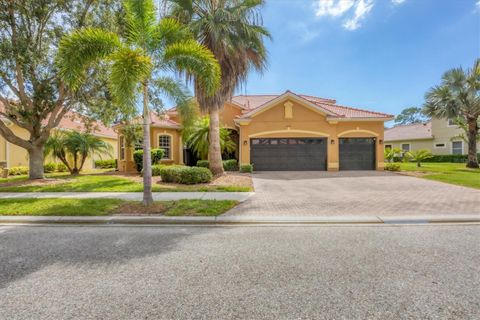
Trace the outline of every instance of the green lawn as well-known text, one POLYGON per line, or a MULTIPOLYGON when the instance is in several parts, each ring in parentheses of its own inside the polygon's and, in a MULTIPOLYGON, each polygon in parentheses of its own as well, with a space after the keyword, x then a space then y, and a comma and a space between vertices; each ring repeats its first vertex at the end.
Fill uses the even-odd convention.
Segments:
POLYGON ((0 199, 0 209, 1 215, 13 216, 18 215, 47 216, 100 216, 111 215, 116 213, 129 214, 157 214, 169 216, 216 216, 221 214, 234 207, 238 202, 230 200, 216 201, 218 200, 186 200, 157 202, 151 207, 146 209, 138 202, 119 200, 121 199, 68 199, 51 198, 47 199, 0 199))
MULTIPOLYGON (((139 192, 143 191, 143 187, 142 183, 134 181, 128 178, 110 175, 83 175, 73 176, 64 173, 58 174, 45 175, 49 178, 54 178, 59 180, 63 180, 62 183, 41 185, 1 185, 6 183, 27 180, 27 176, 16 176, 0 179, 0 192, 139 192)), ((153 192, 160 192, 164 191, 175 192, 190 192, 194 191, 205 192, 207 191, 244 192, 252 191, 250 187, 242 186, 207 186, 203 185, 199 186, 191 185, 180 186, 174 185, 165 185, 153 184, 153 192)))
POLYGON ((480 169, 469 169, 465 167, 465 164, 459 163, 422 163, 421 167, 417 167, 415 163, 401 163, 401 171, 418 172, 422 172, 427 173, 422 178, 458 185, 480 189, 480 169))

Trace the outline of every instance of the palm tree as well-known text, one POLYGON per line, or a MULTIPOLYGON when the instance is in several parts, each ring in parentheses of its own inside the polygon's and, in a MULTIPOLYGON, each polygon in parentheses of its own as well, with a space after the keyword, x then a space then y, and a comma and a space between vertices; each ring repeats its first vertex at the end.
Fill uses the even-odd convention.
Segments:
POLYGON ((433 87, 427 92, 424 107, 425 113, 431 116, 439 118, 462 118, 466 124, 466 133, 468 141, 468 157, 466 166, 469 168, 479 168, 477 153, 476 143, 479 132, 479 128, 478 123, 480 115, 480 59, 476 59, 473 68, 465 70, 461 68, 455 68, 448 71, 443 75, 441 85, 433 87))
MULTIPOLYGON (((197 155, 201 159, 207 159, 208 155, 209 147, 209 132, 210 122, 208 117, 203 117, 195 122, 195 123, 186 133, 184 139, 188 147, 192 149, 197 155)), ((236 149, 236 144, 231 137, 231 131, 226 128, 220 128, 219 135, 220 133, 220 147, 221 153, 233 153, 236 149)))
POLYGON ((263 41, 263 37, 270 37, 269 33, 262 25, 261 15, 259 9, 264 4, 264 0, 171 0, 171 16, 188 25, 198 41, 209 48, 219 62, 222 74, 221 88, 213 95, 209 95, 196 77, 194 83, 196 97, 203 112, 210 116, 209 147, 208 156, 211 170, 215 175, 224 173, 221 155, 219 113, 223 107, 225 102, 231 98, 236 88, 246 80, 249 70, 254 69, 261 72, 265 69, 267 53, 263 41))
POLYGON ((421 167, 421 162, 425 160, 433 157, 433 156, 430 150, 426 149, 418 149, 420 150, 410 151, 405 153, 405 157, 410 161, 413 161, 417 163, 417 167, 421 167))
POLYGON ((144 185, 143 204, 148 205, 153 204, 150 150, 150 105, 149 96, 151 92, 161 93, 175 100, 178 111, 182 115, 183 106, 189 103, 190 99, 188 92, 180 82, 170 76, 171 71, 184 71, 195 76, 198 80, 198 85, 208 95, 213 95, 219 86, 220 78, 220 68, 211 52, 194 40, 188 30, 173 19, 157 19, 155 6, 152 0, 126 0, 124 3, 126 30, 123 38, 116 34, 105 30, 89 28, 75 31, 61 41, 58 58, 58 65, 61 76, 73 91, 82 85, 87 69, 94 63, 105 63, 109 69, 109 89, 116 103, 128 111, 134 109, 140 94, 143 101, 143 179, 144 185))
POLYGON ((67 132, 60 132, 50 136, 45 145, 45 154, 50 155, 59 160, 65 165, 71 174, 79 174, 82 169, 87 158, 90 156, 98 155, 100 157, 103 155, 107 155, 111 156, 112 146, 94 135, 87 133, 83 133, 76 131, 69 131, 67 132))

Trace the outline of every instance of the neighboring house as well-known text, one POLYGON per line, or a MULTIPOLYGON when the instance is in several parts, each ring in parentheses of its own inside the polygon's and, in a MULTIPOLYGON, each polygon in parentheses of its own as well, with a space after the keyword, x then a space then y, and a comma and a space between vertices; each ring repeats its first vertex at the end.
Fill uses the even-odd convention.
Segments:
MULTIPOLYGON (((399 125, 385 130, 384 145, 385 148, 399 148, 404 151, 423 149, 428 149, 434 154, 442 155, 443 154, 467 154, 468 151, 466 143, 458 136, 465 133, 462 129, 455 125, 452 119, 434 119, 425 123, 420 123, 408 125, 399 125)), ((480 143, 476 145, 480 148, 480 143)))
MULTIPOLYGON (((392 115, 337 105, 335 100, 296 94, 288 91, 280 95, 242 95, 233 97, 231 101, 227 102, 221 115, 221 124, 235 132, 236 140, 239 149, 236 156, 241 164, 253 164, 256 170, 383 170, 384 166, 383 150, 384 122, 394 119, 392 115)), ((151 140, 152 148, 162 148, 166 150, 165 159, 161 162, 180 164, 185 163, 185 154, 188 154, 181 139, 181 122, 174 108, 173 109, 160 116, 152 113, 151 140)), ((134 171, 132 149, 126 148, 123 136, 119 134, 119 171, 134 171)))
MULTIPOLYGON (((21 147, 7 141, 4 137, 0 135, 0 161, 6 161, 7 167, 28 166, 29 159, 27 150, 21 147)), ((102 159, 111 159, 116 157, 118 153, 117 146, 117 135, 112 129, 105 126, 98 122, 93 122, 89 125, 90 129, 89 132, 98 137, 112 146, 111 155, 106 155, 102 156, 102 159)), ((88 130, 84 122, 81 115, 73 112, 68 112, 63 118, 58 127, 54 130, 74 130, 84 132, 88 130)), ((0 118, 0 120, 7 124, 12 131, 18 136, 24 139, 28 139, 29 135, 28 131, 19 127, 7 119, 5 118, 0 118)), ((86 170, 94 168, 94 161, 101 158, 97 155, 92 158, 88 157, 84 165, 83 169, 86 170)), ((58 160, 48 158, 44 162, 61 162, 58 160)))

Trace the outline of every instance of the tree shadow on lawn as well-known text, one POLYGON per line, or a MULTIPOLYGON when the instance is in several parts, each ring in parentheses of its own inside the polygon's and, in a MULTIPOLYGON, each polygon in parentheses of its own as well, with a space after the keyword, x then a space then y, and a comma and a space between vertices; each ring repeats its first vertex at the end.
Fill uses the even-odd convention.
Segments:
MULTIPOLYGON (((153 256, 159 256, 175 249, 184 240, 190 237, 202 234, 209 230, 205 228, 191 228, 173 227, 169 228, 145 227, 122 228, 118 227, 82 227, 66 226, 47 227, 41 226, 31 227, 15 226, 17 227, 0 226, 0 289, 5 288, 12 283, 49 266, 60 263, 66 267, 108 267, 126 263, 131 260, 153 256)), ((165 270, 156 270, 162 272, 165 270)))

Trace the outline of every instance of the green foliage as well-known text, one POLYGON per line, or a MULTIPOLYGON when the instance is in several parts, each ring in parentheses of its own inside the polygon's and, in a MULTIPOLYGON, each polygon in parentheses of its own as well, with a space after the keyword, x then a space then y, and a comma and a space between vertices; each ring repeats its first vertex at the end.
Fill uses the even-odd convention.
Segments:
POLYGON ((45 145, 45 154, 50 155, 59 160, 67 167, 71 174, 78 174, 83 168, 83 166, 87 158, 96 155, 100 157, 104 155, 111 155, 113 149, 110 144, 95 136, 89 133, 84 133, 76 131, 63 131, 52 135, 47 141, 45 145))
POLYGON ((105 169, 112 168, 116 168, 117 164, 116 159, 110 159, 106 160, 96 160, 95 163, 95 167, 98 168, 105 169))
POLYGON ((170 182, 184 184, 190 184, 207 183, 212 180, 213 176, 209 169, 205 168, 198 167, 176 166, 165 166, 160 169, 160 174, 163 182, 170 182))
POLYGON ((57 164, 52 162, 48 163, 46 163, 42 166, 44 167, 44 172, 46 173, 50 173, 55 172, 57 168, 57 164))
POLYGON ((416 162, 418 167, 422 166, 421 165, 421 162, 432 157, 432 154, 430 150, 426 149, 420 149, 418 150, 410 151, 405 153, 405 158, 409 160, 409 161, 416 162))
POLYGON ((199 167, 209 168, 209 161, 207 160, 198 160, 196 166, 199 167))
POLYGON ((29 168, 27 167, 20 166, 18 167, 12 167, 8 169, 8 174, 12 176, 19 175, 24 175, 28 174, 29 170, 29 168))
POLYGON ((427 121, 428 121, 428 119, 424 114, 422 109, 417 107, 411 107, 403 110, 400 114, 395 117, 395 124, 401 125, 405 125, 417 123, 421 123, 427 121))
POLYGON ((223 162, 223 166, 225 171, 237 171, 238 169, 238 163, 236 159, 230 159, 228 160, 224 160, 223 162))
POLYGON ((67 172, 68 170, 67 166, 65 164, 61 163, 57 163, 57 168, 55 169, 59 172, 67 172))
MULTIPOLYGON (((468 156, 466 155, 453 154, 450 154, 446 155, 434 155, 426 161, 425 162, 446 163, 448 162, 453 163, 465 163, 467 160, 468 156)), ((480 159, 480 153, 478 153, 476 158, 480 159)))
POLYGON ((384 157, 387 161, 388 162, 393 162, 402 155, 402 151, 400 148, 396 148, 390 149, 391 148, 386 148, 384 151, 384 157))
POLYGON ((400 171, 401 166, 399 165, 401 164, 395 163, 388 163, 386 164, 384 169, 388 171, 400 171))
MULTIPOLYGON (((151 154, 151 161, 152 165, 159 164, 164 155, 164 149, 155 148, 150 150, 151 154)), ((138 172, 141 172, 143 169, 143 150, 138 150, 134 151, 133 155, 135 166, 138 172)))
POLYGON ((164 166, 161 165, 152 165, 152 176, 160 176, 161 172, 161 168, 164 166))
MULTIPOLYGON (((185 142, 189 148, 190 148, 196 153, 198 157, 204 159, 208 157, 209 139, 209 126, 210 122, 208 117, 204 117, 197 120, 190 129, 187 137, 185 138, 185 142)), ((220 144, 221 152, 224 153, 234 152, 236 149, 236 144, 231 138, 231 130, 224 128, 220 128, 220 144)))
POLYGON ((125 140, 125 146, 129 148, 132 148, 137 144, 142 141, 143 135, 141 126, 137 124, 132 124, 128 122, 124 124, 119 128, 119 134, 123 135, 123 136, 125 140))
POLYGON ((240 165, 240 172, 245 173, 252 173, 253 171, 253 165, 251 164, 243 164, 245 165, 240 165))

